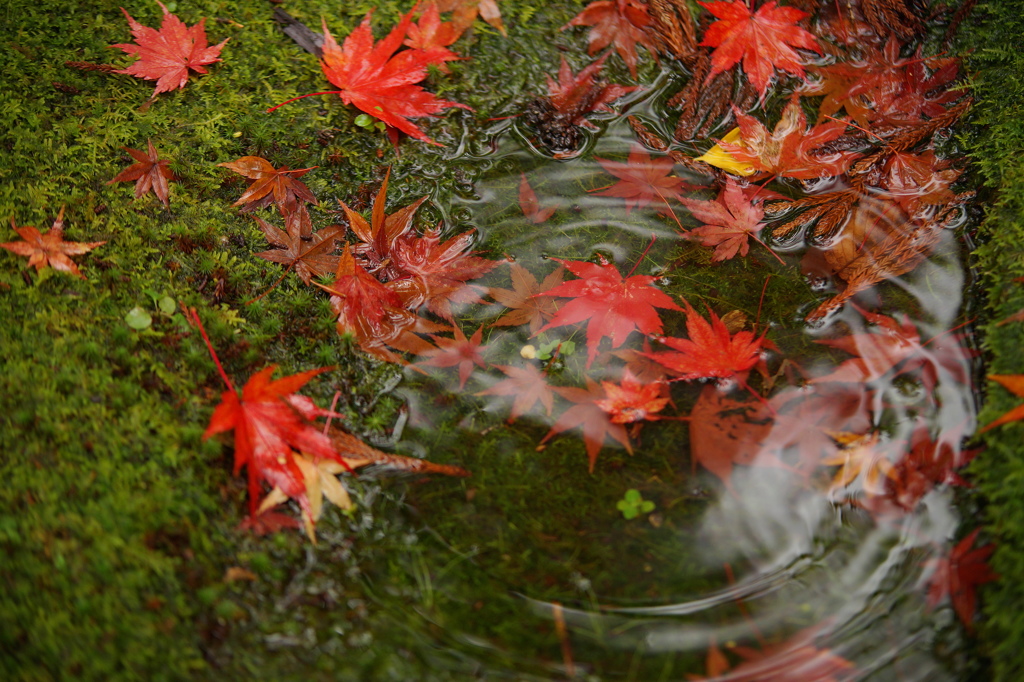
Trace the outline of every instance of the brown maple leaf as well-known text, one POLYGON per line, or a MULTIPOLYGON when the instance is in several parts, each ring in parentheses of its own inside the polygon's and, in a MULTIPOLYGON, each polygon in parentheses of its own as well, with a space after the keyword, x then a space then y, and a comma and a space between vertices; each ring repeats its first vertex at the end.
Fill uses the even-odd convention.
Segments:
POLYGON ((286 166, 276 169, 267 160, 257 156, 244 156, 232 162, 216 164, 234 171, 254 181, 238 200, 234 202, 233 206, 243 206, 242 211, 249 212, 268 205, 272 202, 276 203, 281 213, 287 215, 298 210, 300 206, 299 200, 313 204, 317 204, 316 198, 304 183, 297 179, 315 167, 300 169, 290 169, 286 166))
POLYGON ((712 201, 701 201, 683 198, 681 202, 694 216, 704 224, 691 230, 691 234, 697 237, 704 246, 714 247, 713 262, 719 262, 738 256, 746 256, 749 250, 748 238, 762 243, 757 235, 764 226, 764 210, 752 200, 759 188, 755 187, 749 188, 740 185, 732 176, 728 176, 724 187, 717 198, 712 201))
POLYGON ((137 199, 151 190, 165 206, 169 208, 169 190, 168 181, 176 179, 169 166, 170 161, 160 159, 156 150, 151 140, 147 140, 148 152, 123 147, 137 162, 124 170, 105 184, 112 184, 117 182, 136 181, 134 197, 137 199))
POLYGON ((592 26, 588 36, 588 54, 592 56, 599 51, 611 45, 626 64, 633 79, 637 78, 637 59, 636 44, 640 44, 656 57, 656 50, 651 37, 646 30, 651 24, 647 6, 637 0, 598 0, 589 4, 583 11, 559 30, 577 26, 592 26))
POLYGON ((561 265, 546 276, 542 282, 538 283, 537 279, 523 266, 513 262, 509 265, 513 289, 490 287, 487 292, 493 299, 510 310, 493 323, 492 326, 517 326, 527 324, 532 335, 557 313, 557 306, 553 297, 542 295, 547 291, 563 283, 565 268, 561 265))
POLYGON ((303 239, 302 234, 304 229, 302 221, 288 217, 285 231, 270 224, 258 217, 255 218, 268 241, 277 248, 255 254, 257 257, 284 265, 289 269, 293 268, 305 284, 309 285, 313 277, 333 273, 338 267, 339 256, 331 255, 337 242, 344 232, 344 227, 337 225, 329 226, 303 239))
POLYGON ((508 422, 513 422, 534 407, 538 402, 544 409, 546 414, 550 416, 553 405, 554 393, 552 387, 548 384, 546 374, 533 364, 528 364, 522 367, 499 365, 493 366, 506 374, 507 378, 476 394, 478 396, 490 395, 512 397, 513 401, 508 422))
POLYGON ((452 20, 458 30, 458 36, 470 27, 478 16, 500 32, 503 36, 507 35, 496 0, 429 0, 427 6, 436 5, 440 12, 453 12, 452 20))
POLYGON ((17 227, 12 216, 11 226, 24 241, 0 243, 0 247, 20 256, 29 257, 28 265, 35 267, 38 273, 48 266, 84 279, 76 264, 71 260, 70 256, 83 254, 107 242, 104 241, 87 243, 67 242, 63 239, 63 224, 64 207, 62 207, 51 228, 43 234, 37 228, 30 226, 17 227))
POLYGON ((699 464, 722 481, 728 490, 733 491, 731 476, 735 465, 785 467, 771 448, 762 448, 762 442, 771 430, 771 422, 762 416, 760 404, 732 399, 714 385, 704 386, 698 399, 685 421, 689 422, 689 438, 693 472, 699 464))
POLYGON ((138 60, 127 68, 116 72, 150 80, 157 80, 153 96, 165 91, 183 88, 188 80, 190 70, 200 74, 208 73, 204 65, 220 61, 219 55, 228 38, 214 46, 208 47, 203 18, 196 26, 188 27, 157 0, 163 12, 163 20, 159 31, 139 24, 122 8, 136 43, 117 44, 110 46, 138 56, 138 60))
POLYGON ((535 192, 528 182, 526 175, 522 172, 519 190, 519 205, 524 214, 533 224, 541 224, 547 221, 558 208, 558 204, 550 205, 546 207, 542 208, 535 192))

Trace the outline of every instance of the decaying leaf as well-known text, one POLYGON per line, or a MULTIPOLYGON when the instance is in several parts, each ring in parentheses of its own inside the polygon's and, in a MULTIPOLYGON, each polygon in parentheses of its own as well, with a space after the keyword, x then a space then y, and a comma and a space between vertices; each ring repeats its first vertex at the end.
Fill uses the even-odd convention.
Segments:
POLYGON ((518 263, 512 262, 509 267, 513 290, 492 287, 487 290, 493 299, 510 310, 491 324, 495 326, 510 326, 529 325, 530 333, 534 334, 549 320, 556 314, 558 309, 553 297, 545 293, 563 283, 565 268, 561 265, 550 273, 539 283, 532 273, 518 263))
POLYGON ((239 199, 235 201, 234 206, 243 206, 242 211, 251 211, 275 203, 282 214, 286 216, 299 210, 300 201, 317 204, 316 198, 304 183, 297 179, 316 167, 300 169, 290 169, 286 166, 277 169, 266 159, 256 156, 244 156, 235 161, 218 164, 244 176, 254 181, 239 199))
POLYGON ((112 184, 117 182, 136 181, 134 197, 138 198, 151 190, 165 206, 169 208, 169 190, 168 181, 176 178, 169 167, 170 161, 160 159, 152 141, 147 140, 148 152, 123 147, 137 162, 128 167, 106 184, 112 184))

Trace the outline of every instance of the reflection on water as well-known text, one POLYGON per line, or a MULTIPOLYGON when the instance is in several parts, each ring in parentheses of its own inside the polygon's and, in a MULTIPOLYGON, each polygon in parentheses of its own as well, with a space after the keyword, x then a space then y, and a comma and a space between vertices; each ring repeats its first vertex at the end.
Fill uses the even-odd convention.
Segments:
MULTIPOLYGON (((554 326, 537 335, 538 324, 484 327, 484 368, 475 367, 464 389, 458 371, 424 366, 429 378, 410 372, 401 390, 411 414, 402 447, 435 459, 438 449, 458 451, 457 460, 475 472, 465 504, 452 504, 452 491, 411 490, 410 500, 442 545, 433 579, 451 599, 426 620, 446 623, 437 640, 487 673, 587 679, 858 680, 960 680, 964 643, 946 602, 930 606, 926 595, 960 522, 956 470, 972 456, 961 447, 975 427, 971 353, 964 342, 962 296, 967 278, 953 222, 947 226, 925 263, 860 293, 822 324, 805 324, 803 317, 833 291, 819 249, 791 237, 766 247, 752 242, 748 257, 712 265, 710 250, 680 233, 697 225, 679 202, 625 210, 622 198, 594 193, 614 181, 594 157, 623 161, 636 142, 624 120, 615 117, 575 158, 555 161, 531 145, 528 133, 507 120, 496 129, 487 155, 462 154, 455 162, 480 170, 472 190, 438 207, 453 231, 479 230, 478 249, 516 262, 539 284, 558 267, 550 258, 611 262, 623 274, 654 276, 656 286, 704 314, 739 312, 740 325, 772 341, 762 366, 745 379, 667 383, 670 408, 628 433, 635 455, 601 432, 594 474, 587 474, 583 421, 559 430, 557 424, 586 382, 620 381, 625 364, 640 368, 651 341, 635 331, 618 346, 604 338, 596 362, 585 367, 587 337, 580 325, 554 326), (506 385, 515 368, 531 367, 562 392, 530 401, 506 385), (630 487, 658 503, 650 517, 626 521, 613 504, 630 487), (535 225, 522 214, 518 192, 524 173, 541 206, 556 208, 550 220, 535 225), (496 626, 482 614, 504 598, 506 621, 496 626)), ((878 243, 908 219, 881 190, 861 202, 844 234, 878 243)), ((492 298, 459 311, 457 318, 466 335, 509 312, 492 298)), ((665 336, 687 337, 683 313, 665 313, 665 336)), ((483 284, 513 291, 508 265, 485 277, 483 284)), ((653 118, 657 91, 629 112, 653 118)), ((789 181, 789 190, 835 191, 789 181)), ((705 201, 715 197, 698 186, 688 196, 705 201)))

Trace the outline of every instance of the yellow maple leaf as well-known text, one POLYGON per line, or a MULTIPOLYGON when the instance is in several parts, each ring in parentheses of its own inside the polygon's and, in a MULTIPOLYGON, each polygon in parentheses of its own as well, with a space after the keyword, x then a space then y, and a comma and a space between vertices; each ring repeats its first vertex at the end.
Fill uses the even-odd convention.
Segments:
MULTIPOLYGON (((748 176, 757 172, 752 165, 739 161, 717 143, 702 156, 696 157, 696 161, 702 161, 708 164, 741 176, 748 176)), ((724 136, 721 141, 733 145, 743 144, 740 137, 740 129, 736 127, 724 136)))

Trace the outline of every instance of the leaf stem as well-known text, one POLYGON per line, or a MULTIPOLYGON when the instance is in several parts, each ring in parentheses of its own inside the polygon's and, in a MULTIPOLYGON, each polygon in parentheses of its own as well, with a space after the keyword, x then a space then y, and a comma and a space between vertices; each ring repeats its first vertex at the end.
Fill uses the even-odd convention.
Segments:
POLYGON ((195 308, 187 308, 189 322, 193 322, 198 328, 222 379, 225 383, 230 391, 238 393, 224 369, 215 351, 195 308))

